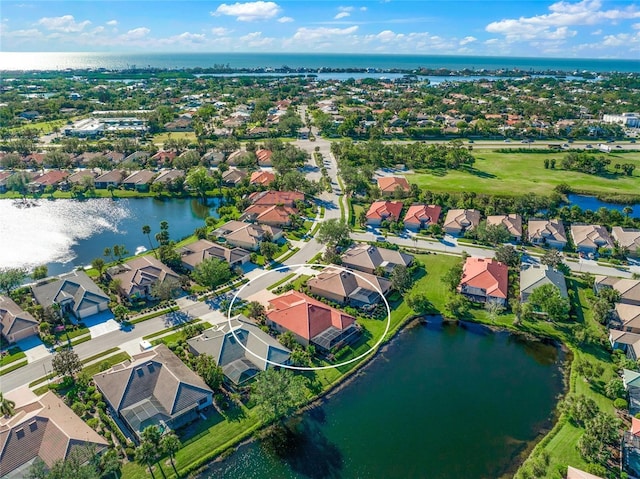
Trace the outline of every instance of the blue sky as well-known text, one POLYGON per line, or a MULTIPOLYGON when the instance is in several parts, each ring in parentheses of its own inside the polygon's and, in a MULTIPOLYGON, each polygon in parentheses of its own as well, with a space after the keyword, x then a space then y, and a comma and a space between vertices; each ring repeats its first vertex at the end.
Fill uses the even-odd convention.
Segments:
POLYGON ((0 51, 121 52, 301 52, 437 54, 640 59, 640 1, 583 0, 579 1, 512 0, 508 1, 470 0, 409 1, 397 0, 349 1, 318 0, 314 2, 297 0, 241 2, 159 0, 139 1, 117 0, 111 1, 91 0, 57 1, 2 0, 0 7, 0 51))

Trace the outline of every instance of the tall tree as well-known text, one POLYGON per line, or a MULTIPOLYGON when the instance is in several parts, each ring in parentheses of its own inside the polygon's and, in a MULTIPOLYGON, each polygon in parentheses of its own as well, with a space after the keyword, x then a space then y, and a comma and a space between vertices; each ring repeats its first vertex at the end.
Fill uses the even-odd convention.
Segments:
POLYGON ((207 191, 213 189, 213 180, 206 168, 202 167, 198 167, 190 170, 187 175, 185 180, 186 184, 204 200, 206 199, 207 191))
POLYGON ((23 282, 27 275, 26 270, 19 268, 0 268, 0 290, 4 291, 8 296, 9 292, 18 286, 23 282))
POLYGON ((413 283, 413 279, 410 270, 406 266, 402 265, 398 265, 394 267, 394 268, 390 276, 391 286, 397 291, 402 294, 403 294, 410 289, 413 283))
POLYGON ((81 370, 82 366, 78 355, 72 349, 64 349, 58 352, 57 352, 52 361, 52 366, 55 373, 59 375, 73 377, 75 373, 81 370))
POLYGON ((36 281, 47 277, 48 273, 48 269, 47 265, 40 265, 36 267, 35 267, 31 274, 32 279, 36 281))
POLYGON ((97 270, 99 274, 99 278, 102 280, 105 267, 105 261, 101 258, 98 257, 91 261, 91 267, 97 270))
POLYGON ((329 247, 348 244, 350 240, 350 230, 349 225, 344 221, 333 218, 322 222, 319 227, 316 235, 316 239, 320 244, 325 244, 329 247))
POLYGON ((181 443, 178 437, 175 433, 171 432, 163 436, 160 441, 160 447, 163 453, 169 456, 172 467, 177 476, 177 471, 174 462, 175 455, 177 451, 181 448, 181 443))
POLYGON ((14 415, 15 402, 9 399, 5 398, 2 392, 0 392, 0 414, 5 417, 14 415))
POLYGON ((151 239, 150 235, 151 231, 151 227, 148 225, 143 225, 142 228, 142 233, 147 236, 149 242, 150 248, 150 250, 154 251, 154 254, 157 260, 157 252, 154 248, 151 239))
POLYGON ((546 251, 540 260, 542 264, 549 266, 553 268, 556 268, 562 263, 563 259, 562 253, 558 250, 553 248, 546 251))
POLYGON ((295 408, 300 405, 306 396, 305 379, 301 376, 297 376, 290 370, 286 369, 276 370, 273 367, 261 372, 256 376, 256 380, 252 387, 251 395, 258 408, 259 413, 263 420, 269 422, 285 416, 294 411, 295 408))
POLYGON ((135 460, 139 465, 147 466, 151 476, 155 479, 152 466, 157 461, 158 457, 158 448, 151 443, 147 441, 143 441, 135 450, 135 460))
POLYGON ((192 275, 193 279, 201 285, 206 287, 213 288, 227 281, 231 278, 232 274, 229 263, 220 260, 216 258, 206 258, 194 268, 192 275))

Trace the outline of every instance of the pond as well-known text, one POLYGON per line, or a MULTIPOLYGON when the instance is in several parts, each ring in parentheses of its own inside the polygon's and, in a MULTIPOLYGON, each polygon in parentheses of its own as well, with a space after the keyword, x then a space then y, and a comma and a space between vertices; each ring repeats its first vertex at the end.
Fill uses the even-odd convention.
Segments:
POLYGON ((569 206, 577 205, 583 210, 590 210, 595 212, 602 207, 623 212, 625 207, 630 206, 633 210, 632 217, 640 217, 640 204, 632 204, 628 205, 612 203, 603 201, 594 196, 581 195, 575 194, 568 194, 567 197, 569 202, 569 206))
POLYGON ((551 426, 552 411, 563 388, 561 352, 555 346, 526 341, 503 332, 495 333, 476 325, 460 326, 445 324, 422 324, 402 332, 353 382, 321 404, 289 424, 290 431, 276 453, 268 442, 253 442, 242 447, 223 462, 211 464, 199 479, 223 477, 262 479, 273 478, 393 478, 470 479, 512 477, 520 455, 551 426))
POLYGON ((151 226, 151 240, 156 247, 154 236, 159 230, 159 225, 162 220, 169 222, 170 239, 179 240, 192 234, 196 228, 204 225, 206 216, 217 216, 218 199, 210 199, 206 205, 195 199, 177 199, 159 200, 151 198, 112 199, 105 198, 81 201, 60 199, 56 200, 41 199, 34 201, 37 206, 25 207, 16 207, 14 200, 0 200, 0 223, 4 230, 0 238, 0 267, 23 267, 28 269, 47 263, 49 275, 59 274, 90 263, 95 257, 102 257, 104 248, 122 244, 132 254, 143 251, 150 247, 148 238, 142 234, 142 225, 151 226))

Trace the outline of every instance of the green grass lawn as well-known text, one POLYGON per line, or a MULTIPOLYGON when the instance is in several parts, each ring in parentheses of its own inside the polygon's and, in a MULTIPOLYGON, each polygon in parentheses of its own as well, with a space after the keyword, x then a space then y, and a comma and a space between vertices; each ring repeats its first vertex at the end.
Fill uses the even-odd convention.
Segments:
POLYGON ((152 142, 156 145, 162 146, 168 139, 177 140, 182 139, 186 139, 189 141, 194 142, 196 141, 195 132, 166 132, 164 133, 160 133, 153 135, 152 142))
POLYGON ((2 357, 0 361, 0 367, 5 366, 22 358, 26 357, 25 353, 17 346, 9 348, 7 355, 2 357))
POLYGON ((544 169, 544 159, 556 158, 558 164, 565 154, 561 152, 552 154, 520 153, 500 153, 493 151, 475 151, 476 162, 471 170, 451 170, 444 172, 424 172, 406 176, 408 180, 425 190, 453 192, 472 191, 478 193, 509 195, 531 193, 548 195, 556 185, 567 182, 575 191, 602 193, 638 194, 640 182, 640 153, 613 153, 606 156, 611 159, 610 171, 615 171, 612 166, 616 163, 632 163, 637 166, 632 177, 616 175, 602 177, 573 171, 544 169))

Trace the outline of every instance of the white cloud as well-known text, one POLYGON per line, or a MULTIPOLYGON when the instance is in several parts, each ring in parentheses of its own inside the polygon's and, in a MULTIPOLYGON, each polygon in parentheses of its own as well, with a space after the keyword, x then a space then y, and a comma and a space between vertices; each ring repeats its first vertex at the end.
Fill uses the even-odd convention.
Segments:
POLYGON ((345 18, 350 16, 350 13, 343 11, 341 12, 340 12, 334 16, 334 19, 338 20, 339 19, 345 18))
POLYGON ((330 39, 340 36, 344 36, 353 34, 358 30, 358 26, 352 26, 343 29, 337 28, 329 28, 325 27, 311 28, 303 27, 298 29, 294 35, 293 40, 297 41, 312 42, 330 39))
POLYGON ((590 34, 595 35, 600 35, 604 32, 603 31, 602 29, 598 29, 594 31, 590 34))
POLYGON ((120 37, 123 40, 135 40, 140 39, 145 37, 149 34, 151 30, 145 27, 138 27, 127 32, 120 37))
POLYGON ((339 12, 352 12, 354 11, 354 7, 352 6, 339 6, 338 9, 339 12))
POLYGON ((251 48, 261 48, 271 46, 273 43, 274 39, 269 37, 262 37, 262 32, 256 31, 258 32, 253 32, 239 38, 242 43, 251 48))
POLYGON ((76 22, 74 16, 70 15, 65 15, 58 17, 42 17, 37 23, 37 25, 42 25, 47 29, 52 31, 67 32, 79 32, 92 23, 88 20, 80 22, 76 22))
POLYGON ((244 21, 248 22, 262 20, 267 20, 275 17, 281 13, 281 8, 274 2, 257 1, 255 2, 228 4, 222 4, 210 15, 217 16, 223 15, 234 16, 239 21, 244 21))
POLYGON ((177 35, 172 36, 161 40, 161 43, 166 44, 196 44, 203 43, 207 40, 205 34, 196 34, 188 32, 184 32, 184 33, 177 35))
POLYGON ((225 36, 231 33, 233 30, 228 29, 223 27, 215 27, 211 29, 211 33, 216 36, 225 36))
POLYGON ((476 40, 478 39, 472 36, 468 36, 466 37, 465 37, 461 40, 460 40, 459 44, 462 46, 478 41, 476 40))
POLYGON ((572 37, 576 34, 576 30, 570 30, 569 27, 583 25, 595 25, 601 23, 608 23, 635 18, 640 18, 640 11, 633 5, 623 9, 601 10, 601 0, 583 0, 576 3, 560 1, 548 6, 551 13, 515 19, 505 19, 487 24, 485 30, 490 33, 503 34, 508 42, 524 41, 536 39, 556 39, 572 37))
POLYGON ((640 30, 640 23, 636 23, 632 25, 632 28, 635 29, 640 30))
POLYGON ((362 8, 361 6, 359 10, 363 12, 365 12, 369 9, 367 7, 363 6, 362 8))
POLYGON ((287 23, 294 22, 294 20, 292 17, 284 16, 276 20, 280 23, 287 23))
POLYGON ((118 21, 114 19, 114 20, 107 21, 106 24, 106 25, 111 26, 116 26, 118 25, 118 21))

